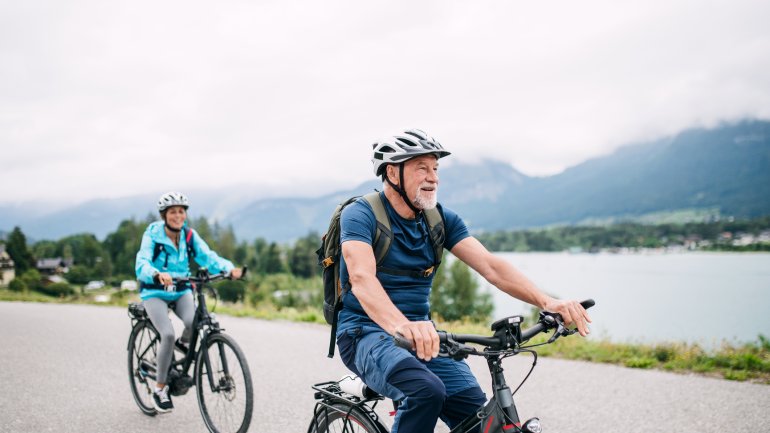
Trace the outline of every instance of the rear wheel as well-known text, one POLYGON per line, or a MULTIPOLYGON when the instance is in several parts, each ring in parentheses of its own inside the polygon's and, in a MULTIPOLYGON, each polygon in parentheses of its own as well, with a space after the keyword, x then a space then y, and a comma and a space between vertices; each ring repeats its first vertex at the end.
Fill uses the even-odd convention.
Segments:
POLYGON ((350 406, 349 404, 339 402, 330 404, 330 408, 322 405, 317 406, 317 410, 313 420, 308 429, 308 433, 379 433, 387 431, 377 426, 373 420, 363 411, 357 407, 350 406))
POLYGON ((150 416, 156 415, 157 411, 153 404, 152 396, 153 388, 150 383, 150 379, 148 376, 148 370, 142 365, 156 365, 156 359, 159 346, 159 335, 149 321, 140 320, 136 323, 130 335, 128 345, 128 371, 131 390, 134 399, 142 412, 150 416))
POLYGON ((227 335, 219 333, 209 336, 197 354, 195 369, 195 383, 200 411, 206 425, 210 432, 224 433, 234 432, 241 433, 247 431, 251 420, 253 407, 253 391, 250 371, 245 357, 242 351, 235 341, 227 335), (208 364, 206 360, 206 353, 208 358, 208 364))

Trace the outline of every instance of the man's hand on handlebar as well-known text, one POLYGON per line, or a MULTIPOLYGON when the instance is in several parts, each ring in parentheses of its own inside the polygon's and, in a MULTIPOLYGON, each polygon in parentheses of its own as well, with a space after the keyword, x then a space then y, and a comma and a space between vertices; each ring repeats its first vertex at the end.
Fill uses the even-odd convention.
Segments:
POLYGON ((581 336, 585 337, 590 331, 587 324, 592 322, 590 317, 583 306, 578 301, 572 300, 563 300, 553 299, 545 306, 544 310, 554 313, 558 313, 562 318, 563 322, 567 326, 574 324, 581 336))
POLYGON ((395 332, 401 335, 405 339, 412 342, 415 351, 418 358, 427 361, 438 356, 440 347, 440 341, 433 322, 427 321, 423 321, 413 322, 409 321, 400 325, 395 328, 395 332))

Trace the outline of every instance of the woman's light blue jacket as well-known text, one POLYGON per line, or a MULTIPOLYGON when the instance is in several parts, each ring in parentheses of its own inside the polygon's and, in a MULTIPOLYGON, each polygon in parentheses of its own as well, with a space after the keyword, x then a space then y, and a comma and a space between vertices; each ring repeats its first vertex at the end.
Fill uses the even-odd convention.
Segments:
MULTIPOLYGON (((137 278, 141 283, 154 284, 153 274, 163 272, 168 273, 175 278, 186 277, 190 276, 190 266, 185 236, 180 236, 179 247, 175 246, 173 241, 167 236, 164 227, 164 221, 157 221, 150 224, 144 232, 140 248, 136 256, 135 270, 137 278), (162 244, 165 250, 159 254, 155 261, 152 260, 156 244, 162 244)), ((235 266, 229 261, 218 256, 197 233, 194 229, 186 228, 192 231, 192 241, 196 264, 207 268, 210 273, 230 272, 235 266)), ((157 297, 170 302, 178 299, 191 289, 187 289, 177 292, 167 292, 163 290, 149 289, 143 289, 140 294, 142 300, 157 297)))

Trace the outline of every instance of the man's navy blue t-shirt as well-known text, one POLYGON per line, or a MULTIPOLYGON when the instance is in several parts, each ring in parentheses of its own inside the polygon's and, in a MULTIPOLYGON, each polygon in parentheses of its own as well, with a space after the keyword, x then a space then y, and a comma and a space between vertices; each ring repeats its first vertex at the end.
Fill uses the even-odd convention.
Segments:
MULTIPOLYGON (((399 216, 381 191, 380 195, 390 220, 393 237, 389 250, 380 266, 392 269, 421 271, 429 268, 435 264, 434 252, 431 244, 427 222, 422 215, 413 221, 399 216)), ((393 303, 411 321, 428 320, 430 309, 429 298, 433 277, 402 276, 378 272, 377 277, 393 303)), ((375 235, 376 219, 370 206, 364 199, 360 199, 344 208, 340 222, 341 231, 340 238, 341 243, 352 240, 365 242, 372 246, 375 235)), ((362 325, 377 326, 368 316, 352 291, 348 290, 343 297, 343 308, 339 314, 338 335, 351 327, 362 325)), ((443 216, 446 234, 444 248, 449 251, 460 241, 469 236, 467 228, 461 218, 454 212, 438 205, 438 210, 443 216)), ((342 256, 340 268, 340 278, 342 286, 346 288, 349 278, 346 264, 342 256)))

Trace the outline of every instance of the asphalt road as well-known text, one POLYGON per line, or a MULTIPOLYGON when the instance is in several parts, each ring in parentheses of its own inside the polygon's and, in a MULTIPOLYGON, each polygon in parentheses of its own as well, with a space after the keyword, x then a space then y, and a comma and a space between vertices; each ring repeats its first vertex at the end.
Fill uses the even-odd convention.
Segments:
MULTIPOLYGON (((198 409, 194 390, 174 400, 176 409, 173 413, 154 417, 146 417, 136 407, 129 390, 126 362, 126 344, 131 324, 123 308, 0 302, 0 432, 205 432, 198 409)), ((770 432, 770 386, 570 361, 541 359, 531 378, 515 397, 521 418, 539 416, 546 432, 634 433, 654 430, 699 433, 731 431, 744 432, 770 432)), ((227 317, 220 317, 220 322, 243 348, 250 364, 255 390, 255 408, 250 432, 306 432, 314 404, 310 384, 338 378, 347 373, 338 358, 327 360, 328 328, 323 326, 227 317)), ((519 383, 532 359, 522 356, 506 361, 506 373, 511 385, 519 383)), ((484 360, 473 359, 470 364, 483 385, 487 387, 489 379, 484 360)))

